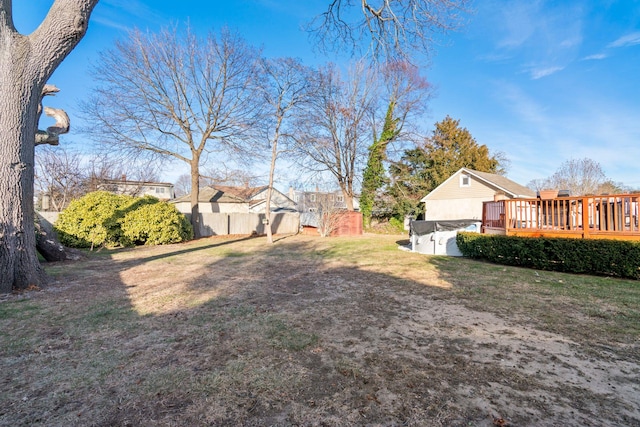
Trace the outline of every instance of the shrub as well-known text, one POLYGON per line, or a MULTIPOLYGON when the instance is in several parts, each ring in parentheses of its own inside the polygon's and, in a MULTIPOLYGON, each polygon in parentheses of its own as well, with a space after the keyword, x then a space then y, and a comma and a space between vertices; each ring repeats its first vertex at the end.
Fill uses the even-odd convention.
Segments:
POLYGON ((123 236, 129 243, 150 245, 176 243, 192 239, 193 237, 193 231, 191 225, 185 216, 177 210, 174 206, 164 202, 149 204, 140 207, 127 213, 122 220, 121 225, 123 236))
POLYGON ((104 245, 109 246, 126 245, 127 241, 124 241, 120 224, 123 217, 129 212, 145 205, 158 203, 158 199, 148 196, 137 198, 126 195, 119 195, 104 191, 97 191, 87 194, 79 199, 72 201, 69 205, 60 215, 54 226, 62 244, 72 247, 90 247, 104 245))
POLYGON ((525 237, 494 235, 460 232, 457 236, 457 244, 463 255, 473 258, 484 259, 491 262, 546 270, 552 270, 565 272, 613 276, 636 279, 640 279, 640 243, 629 241, 598 239, 588 239, 525 237))
POLYGON ((390 226, 397 232, 399 233, 403 233, 405 232, 404 225, 404 221, 399 219, 395 217, 391 217, 389 221, 390 226))

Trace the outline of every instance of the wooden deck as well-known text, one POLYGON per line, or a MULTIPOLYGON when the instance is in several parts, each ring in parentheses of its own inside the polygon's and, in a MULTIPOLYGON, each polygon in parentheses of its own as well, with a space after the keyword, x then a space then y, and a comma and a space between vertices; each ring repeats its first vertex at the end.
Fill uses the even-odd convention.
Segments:
POLYGON ((514 236, 541 237, 598 238, 630 240, 640 240, 640 230, 638 221, 640 193, 636 194, 621 194, 594 196, 566 197, 558 197, 551 199, 510 199, 492 202, 485 202, 483 206, 483 233, 492 234, 504 234, 514 236))

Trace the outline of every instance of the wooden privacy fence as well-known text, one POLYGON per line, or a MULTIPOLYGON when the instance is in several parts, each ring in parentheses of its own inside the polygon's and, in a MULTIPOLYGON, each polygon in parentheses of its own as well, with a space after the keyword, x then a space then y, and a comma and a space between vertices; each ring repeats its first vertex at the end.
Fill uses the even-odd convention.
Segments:
MULTIPOLYGON (((266 214, 250 213, 201 213, 200 236, 224 235, 235 234, 241 235, 260 234, 258 235, 266 234, 264 220, 266 214)), ((271 215, 272 232, 275 234, 294 234, 300 231, 300 217, 298 213, 275 213, 271 215)), ((59 212, 38 212, 38 216, 41 224, 49 233, 53 231, 53 224, 59 215, 59 212)), ((186 214, 187 218, 190 219, 191 214, 186 214)))
MULTIPOLYGON (((256 234, 261 235, 266 234, 266 225, 263 220, 267 217, 264 213, 201 213, 200 230, 200 235, 204 237, 216 235, 245 235, 256 234)), ((273 234, 294 234, 300 231, 300 218, 298 213, 273 213, 270 220, 273 234)), ((189 214, 185 215, 190 218, 189 214)))
POLYGON ((640 230, 638 220, 640 194, 618 194, 612 195, 569 197, 558 197, 551 199, 510 199, 483 203, 483 232, 487 233, 528 236, 569 237, 582 238, 608 238, 630 240, 640 240, 640 230))

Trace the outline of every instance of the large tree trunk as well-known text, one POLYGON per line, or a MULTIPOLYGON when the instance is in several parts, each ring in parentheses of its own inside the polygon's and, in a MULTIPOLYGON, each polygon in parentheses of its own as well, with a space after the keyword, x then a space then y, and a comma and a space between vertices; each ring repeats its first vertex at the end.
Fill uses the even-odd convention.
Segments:
POLYGON ((47 279, 37 259, 34 219, 34 152, 39 103, 45 83, 57 67, 85 34, 89 17, 98 0, 56 0, 41 25, 29 36, 19 35, 12 22, 12 0, 0 0, 0 106, 0 293, 40 285, 47 279))
POLYGON ((270 166, 268 186, 265 204, 265 217, 267 221, 265 229, 266 231, 267 240, 268 244, 273 244, 273 240, 271 218, 271 203, 273 191, 275 168, 278 155, 278 143, 280 132, 280 128, 282 121, 281 115, 277 120, 277 124, 272 143, 271 161, 270 166))
POLYGON ((192 157, 191 166, 191 192, 190 196, 191 210, 191 222, 194 234, 194 238, 199 238, 203 236, 200 230, 201 222, 199 208, 199 180, 200 176, 199 171, 199 157, 194 153, 192 157))
POLYGON ((265 217, 266 221, 265 228, 267 239, 267 244, 273 244, 273 240, 271 218, 271 201, 273 192, 274 176, 275 167, 277 155, 277 141, 272 143, 272 154, 270 166, 269 178, 267 191, 265 203, 265 217))
POLYGON ((41 285, 46 278, 37 258, 34 223, 33 187, 34 183, 34 153, 37 111, 41 88, 32 88, 28 75, 23 80, 18 72, 23 64, 0 63, 0 245, 0 292, 4 293, 11 292, 14 287, 20 289, 41 285), (6 69, 17 64, 16 70, 6 69))

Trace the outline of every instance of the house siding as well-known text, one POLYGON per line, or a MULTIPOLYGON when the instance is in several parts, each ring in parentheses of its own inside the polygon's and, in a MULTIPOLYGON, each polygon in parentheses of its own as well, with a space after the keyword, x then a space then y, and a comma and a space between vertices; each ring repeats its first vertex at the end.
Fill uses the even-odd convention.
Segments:
POLYGON ((147 195, 155 197, 162 201, 167 201, 172 199, 175 197, 173 184, 167 183, 140 182, 136 181, 125 181, 105 180, 97 184, 98 189, 112 192, 118 194, 125 194, 140 197, 147 195))
POLYGON ((460 199, 438 200, 430 201, 426 203, 426 209, 425 220, 429 221, 446 220, 475 219, 482 220, 482 205, 484 201, 493 200, 493 196, 489 199, 476 198, 460 199))
MULTIPOLYGON (((249 213, 249 208, 247 203, 214 203, 200 202, 198 208, 200 213, 249 213)), ((191 206, 190 202, 176 202, 175 205, 177 210, 182 213, 189 214, 191 213, 191 206)))
POLYGON ((425 220, 449 220, 482 219, 483 202, 493 201, 498 192, 506 198, 521 197, 535 197, 535 193, 529 189, 502 176, 498 175, 462 168, 454 174, 430 193, 420 200, 425 203, 425 220), (469 177, 469 185, 461 186, 461 178, 464 174, 469 177))
POLYGON ((444 200, 470 198, 479 198, 492 200, 496 190, 494 187, 490 187, 485 183, 478 180, 475 177, 471 176, 469 187, 461 187, 459 176, 456 176, 439 188, 437 192, 429 196, 429 202, 433 200, 444 200))
MULTIPOLYGON (((199 210, 200 213, 265 213, 265 208, 266 190, 259 192, 244 200, 237 196, 226 197, 228 196, 212 195, 210 191, 201 189, 200 195, 199 210)), ((282 193, 275 189, 272 194, 271 205, 271 210, 284 209, 295 211, 296 204, 282 193)), ((191 203, 188 196, 184 196, 173 202, 180 213, 191 214, 191 203)))
POLYGON ((469 186, 462 187, 460 184, 460 173, 445 183, 425 201, 425 220, 448 220, 471 219, 482 219, 482 202, 493 200, 497 190, 472 176, 470 175, 469 186))
MULTIPOLYGON (((271 205, 270 207, 272 211, 275 209, 289 209, 295 212, 296 208, 296 203, 283 194, 278 191, 273 191, 271 198, 271 205)), ((250 212, 257 213, 265 213, 266 205, 265 203, 260 203, 256 205, 254 203, 250 209, 250 212)), ((252 198, 252 202, 262 201, 266 201, 266 191, 256 195, 252 198)))

